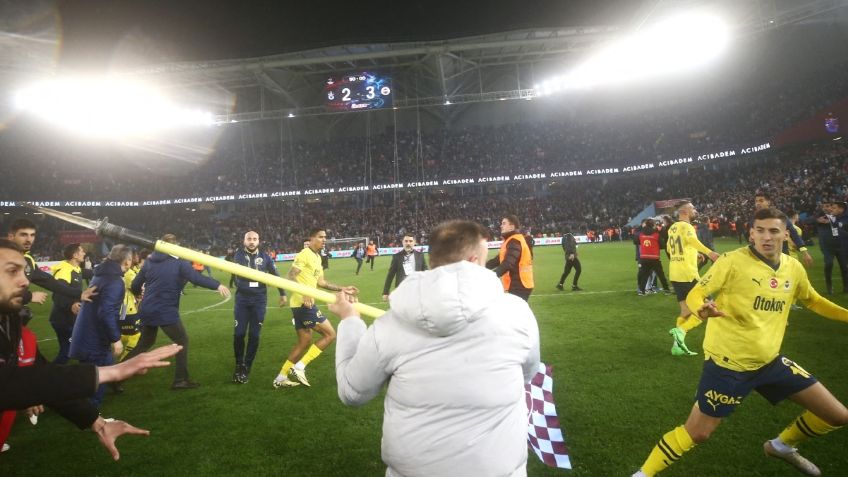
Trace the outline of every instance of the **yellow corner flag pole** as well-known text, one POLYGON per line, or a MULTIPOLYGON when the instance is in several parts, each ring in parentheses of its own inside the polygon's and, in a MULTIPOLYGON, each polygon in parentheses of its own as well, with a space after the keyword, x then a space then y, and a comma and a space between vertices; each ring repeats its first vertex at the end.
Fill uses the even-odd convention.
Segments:
MULTIPOLYGON (((194 262, 200 263, 253 281, 261 282, 268 286, 285 289, 290 292, 298 293, 326 303, 336 303, 336 294, 304 285, 300 283, 263 272, 177 245, 159 240, 154 244, 154 250, 194 262)), ((354 308, 361 314, 375 319, 386 312, 384 310, 358 302, 353 304, 354 308)))
MULTIPOLYGON (((97 234, 121 241, 152 248, 156 251, 212 267, 250 280, 259 282, 272 287, 281 288, 287 291, 301 294, 326 303, 336 303, 336 294, 306 286, 302 284, 209 255, 177 245, 158 240, 154 240, 137 232, 108 222, 107 218, 97 221, 55 210, 26 203, 21 203, 21 205, 73 224, 95 231, 97 234)), ((385 310, 358 302, 353 304, 357 312, 368 317, 376 318, 384 314, 385 310)))

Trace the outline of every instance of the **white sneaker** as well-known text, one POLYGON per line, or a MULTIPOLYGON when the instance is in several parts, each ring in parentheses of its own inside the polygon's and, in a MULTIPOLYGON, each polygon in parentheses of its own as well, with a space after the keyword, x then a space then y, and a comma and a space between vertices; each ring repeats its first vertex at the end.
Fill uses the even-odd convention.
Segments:
POLYGON ((633 474, 632 475, 631 477, 647 477, 647 476, 640 468, 640 470, 633 474))
POLYGON ((816 477, 821 475, 820 469, 810 461, 799 454, 795 448, 790 452, 781 452, 774 448, 771 441, 766 441, 763 446, 764 451, 767 456, 778 458, 788 463, 796 468, 800 472, 806 475, 816 477))
POLYGON ((274 388, 274 389, 278 389, 282 387, 295 387, 300 385, 300 383, 298 382, 287 379, 279 380, 275 379, 272 384, 274 388))
POLYGON ((0 452, 6 452, 10 450, 10 446, 8 443, 4 443, 0 449, 0 452))
POLYGON ((308 387, 312 387, 311 386, 306 377, 305 370, 299 370, 296 368, 292 368, 289 372, 289 379, 300 383, 308 387))

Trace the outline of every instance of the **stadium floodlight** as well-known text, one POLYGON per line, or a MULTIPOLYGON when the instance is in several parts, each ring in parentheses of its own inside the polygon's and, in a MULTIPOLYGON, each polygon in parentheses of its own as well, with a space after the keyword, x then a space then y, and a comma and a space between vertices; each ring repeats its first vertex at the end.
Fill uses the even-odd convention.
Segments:
POLYGON ((83 135, 97 137, 120 137, 140 135, 162 130, 191 126, 211 126, 216 122, 211 113, 183 107, 173 102, 153 87, 137 82, 108 76, 104 77, 71 77, 40 82, 15 93, 14 104, 19 110, 26 111, 83 135))
POLYGON ((591 57, 564 76, 552 78, 541 83, 536 89, 538 95, 545 96, 566 90, 589 89, 598 86, 619 84, 691 70, 709 63, 723 52, 729 42, 728 26, 716 15, 704 12, 692 12, 672 16, 651 25, 636 33, 614 42, 591 57))

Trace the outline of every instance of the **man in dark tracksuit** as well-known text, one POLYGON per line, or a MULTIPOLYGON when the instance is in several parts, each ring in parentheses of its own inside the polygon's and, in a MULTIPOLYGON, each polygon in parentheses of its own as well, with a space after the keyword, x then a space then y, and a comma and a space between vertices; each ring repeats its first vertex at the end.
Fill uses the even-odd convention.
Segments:
MULTIPOLYGON (((109 257, 95 268, 92 284, 98 287, 99 294, 93 301, 82 306, 74 325, 69 355, 80 362, 101 366, 108 366, 114 364, 115 360, 123 351, 119 321, 126 314, 124 274, 132 265, 133 254, 131 249, 124 245, 115 245, 110 252, 109 257)), ((95 407, 100 408, 105 391, 105 385, 100 385, 91 400, 95 407)))
MULTIPOLYGON (((70 341, 76 317, 80 309, 80 301, 58 293, 53 293, 53 305, 49 319, 51 325, 56 333, 59 346, 59 350, 53 362, 57 364, 67 364, 69 357, 70 341)), ((65 260, 54 266, 52 270, 54 278, 65 282, 82 291, 83 271, 81 267, 86 254, 79 243, 73 243, 65 246, 62 252, 65 260)))
MULTIPOLYGON (((233 382, 241 384, 247 383, 251 367, 259 347, 260 333, 265 319, 267 300, 267 293, 266 286, 262 283, 253 281, 240 277, 236 277, 236 294, 234 312, 235 316, 234 347, 236 366, 233 376, 233 382), (245 351, 245 338, 248 334, 247 347, 245 351)), ((244 237, 244 247, 236 250, 233 262, 260 271, 279 276, 273 258, 259 249, 259 234, 254 231, 248 231, 244 237)), ((284 289, 279 289, 279 306, 284 307, 287 301, 284 289)))
POLYGON ((565 256, 565 265, 563 273, 556 287, 559 290, 563 290, 563 285, 573 268, 576 272, 572 282, 572 291, 579 291, 583 290, 578 285, 578 281, 580 277, 582 269, 581 264, 577 255, 577 245, 576 240, 572 234, 570 227, 565 227, 562 239, 562 246, 565 256))
POLYGON ((819 241, 819 245, 824 259, 824 274, 828 295, 833 293, 832 275, 834 262, 834 258, 837 260, 842 281, 843 291, 848 293, 848 263, 840 252, 840 242, 839 211, 844 210, 840 204, 836 204, 832 202, 826 202, 822 204, 822 209, 821 213, 807 220, 807 223, 815 224, 819 241))
MULTIPOLYGON (((173 342, 183 347, 176 356, 175 377, 171 389, 175 390, 196 388, 200 384, 190 381, 187 368, 188 337, 179 315, 179 305, 181 293, 187 282, 219 292, 224 297, 230 297, 230 290, 216 280, 202 275, 192 268, 191 262, 158 252, 152 252, 132 283, 131 289, 136 296, 140 295, 144 284, 144 296, 141 302, 138 314, 141 321, 141 336, 135 349, 125 357, 126 361, 146 351, 155 343, 157 334, 160 327, 173 342)), ((176 243, 176 236, 167 233, 160 240, 170 243, 176 243)))
POLYGON ((415 249, 415 238, 411 235, 405 235, 402 239, 403 249, 393 255, 387 276, 385 281, 383 293, 383 301, 388 301, 392 281, 395 281, 395 289, 410 274, 415 271, 424 271, 428 270, 425 258, 423 253, 415 249))
MULTIPOLYGON (((15 243, 23 249, 26 262, 25 274, 28 281, 52 292, 83 302, 91 301, 91 296, 96 294, 95 289, 91 287, 85 290, 81 290, 55 278, 50 274, 39 269, 34 259, 30 254, 36 235, 36 225, 28 219, 16 219, 11 225, 7 238, 15 243)), ((47 293, 39 292, 31 292, 27 290, 24 295, 24 305, 31 302, 44 303, 47 293)))
MULTIPOLYGON (((843 263, 845 263, 848 268, 848 204, 843 201, 838 201, 833 203, 832 208, 838 230, 840 243, 839 254, 843 263)), ((848 289, 843 281, 843 293, 848 293, 848 289)))

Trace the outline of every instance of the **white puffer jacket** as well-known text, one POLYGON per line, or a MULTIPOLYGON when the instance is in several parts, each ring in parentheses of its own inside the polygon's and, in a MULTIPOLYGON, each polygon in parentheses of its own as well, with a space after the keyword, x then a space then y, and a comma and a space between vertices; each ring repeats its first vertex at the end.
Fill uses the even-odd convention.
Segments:
POLYGON ((348 405, 361 405, 376 396, 384 383, 389 381, 384 407, 382 457, 388 468, 386 476, 526 476, 527 444, 527 412, 523 387, 536 371, 539 361, 539 335, 536 320, 527 304, 519 298, 505 293, 496 275, 475 263, 460 262, 411 274, 390 296, 391 310, 368 327, 357 317, 345 319, 339 324, 336 363, 339 398, 348 405))

